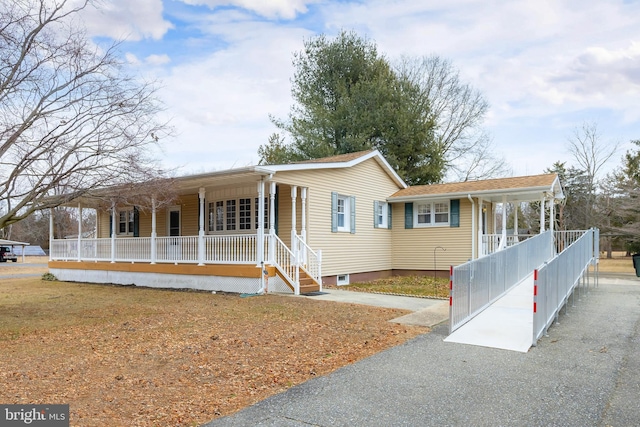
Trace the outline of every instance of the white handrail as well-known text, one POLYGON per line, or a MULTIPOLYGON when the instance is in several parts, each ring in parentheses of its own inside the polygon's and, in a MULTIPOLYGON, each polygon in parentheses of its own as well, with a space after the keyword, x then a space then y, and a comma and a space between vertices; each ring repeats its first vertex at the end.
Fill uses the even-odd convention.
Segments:
POLYGON ((287 247, 280 239, 277 235, 269 235, 268 238, 271 239, 273 251, 271 262, 285 277, 289 282, 293 284, 295 296, 300 294, 299 279, 299 271, 296 254, 287 247))
POLYGON ((319 254, 312 250, 308 244, 300 236, 296 236, 298 251, 300 255, 300 267, 312 278, 320 285, 320 291, 322 291, 321 268, 321 259, 319 254))

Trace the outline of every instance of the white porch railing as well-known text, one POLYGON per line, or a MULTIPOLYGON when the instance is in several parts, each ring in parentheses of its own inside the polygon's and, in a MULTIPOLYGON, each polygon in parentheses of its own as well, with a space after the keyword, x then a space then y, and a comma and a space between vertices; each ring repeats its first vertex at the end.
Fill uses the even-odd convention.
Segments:
MULTIPOLYGON (((108 238, 98 239, 82 239, 80 245, 80 253, 78 253, 78 239, 57 239, 52 241, 50 254, 51 260, 79 261, 153 262, 166 263, 198 263, 198 236, 180 236, 176 237, 155 237, 155 260, 152 251, 153 241, 152 237, 119 238, 113 239, 113 257, 112 253, 112 239, 108 238)), ((257 264, 256 248, 257 235, 239 235, 217 236, 210 235, 204 237, 204 262, 208 264, 222 263, 229 264, 257 264)))
POLYGON ((222 236, 208 235, 204 237, 205 241, 205 263, 246 264, 255 264, 258 262, 256 254, 257 239, 257 235, 230 235, 222 236))
POLYGON ((297 245, 296 248, 298 252, 299 265, 306 273, 318 283, 320 287, 320 291, 322 291, 321 258, 322 252, 320 251, 316 252, 312 250, 308 244, 303 240, 301 236, 296 236, 297 245))
POLYGON ((286 278, 289 282, 293 284, 295 296, 300 294, 300 289, 299 270, 296 256, 280 239, 277 235, 264 236, 272 240, 272 244, 268 246, 274 250, 269 255, 269 258, 271 262, 286 278))

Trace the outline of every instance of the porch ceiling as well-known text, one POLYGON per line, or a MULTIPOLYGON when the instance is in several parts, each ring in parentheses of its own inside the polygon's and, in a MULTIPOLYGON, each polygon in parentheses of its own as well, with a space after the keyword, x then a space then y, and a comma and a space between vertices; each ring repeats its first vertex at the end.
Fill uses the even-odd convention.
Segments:
POLYGON ((257 183, 262 179, 275 173, 267 168, 250 167, 246 168, 217 172, 181 177, 176 179, 176 186, 179 194, 184 194, 198 192, 200 188, 232 186, 241 183, 253 182, 257 183))
POLYGON ((151 193, 158 189, 160 194, 165 193, 171 195, 180 195, 198 193, 200 188, 225 187, 251 182, 256 183, 262 179, 276 173, 268 168, 256 166, 179 177, 168 180, 163 184, 152 189, 143 185, 127 185, 96 189, 92 190, 86 194, 62 205, 69 207, 77 207, 80 203, 83 207, 94 208, 103 207, 110 204, 111 199, 120 201, 116 203, 132 204, 145 199, 151 200, 151 193))

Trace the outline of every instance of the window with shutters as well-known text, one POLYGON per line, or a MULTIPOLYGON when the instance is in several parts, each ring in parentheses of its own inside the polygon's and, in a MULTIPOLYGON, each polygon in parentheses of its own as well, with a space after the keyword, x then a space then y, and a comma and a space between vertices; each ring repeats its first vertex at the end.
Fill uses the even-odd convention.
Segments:
POLYGON ((441 201, 435 202, 419 201, 415 203, 414 214, 414 227, 445 226, 449 225, 449 216, 450 212, 449 201, 441 201))
POLYGON ((331 198, 331 210, 332 214, 331 227, 331 232, 347 232, 355 235, 356 218, 355 215, 355 196, 342 195, 332 191, 331 198))
POLYGON ((391 206, 387 203, 383 201, 374 201, 374 228, 391 228, 391 222, 390 218, 391 212, 391 206))

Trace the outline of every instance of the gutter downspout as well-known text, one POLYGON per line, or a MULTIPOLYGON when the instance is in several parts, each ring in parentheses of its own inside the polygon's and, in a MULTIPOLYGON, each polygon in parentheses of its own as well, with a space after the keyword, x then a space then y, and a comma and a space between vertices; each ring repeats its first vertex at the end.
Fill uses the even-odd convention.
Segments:
POLYGON ((472 219, 472 249, 471 260, 474 260, 476 257, 476 223, 475 218, 476 214, 475 209, 475 203, 473 199, 470 194, 466 195, 471 203, 472 219))

